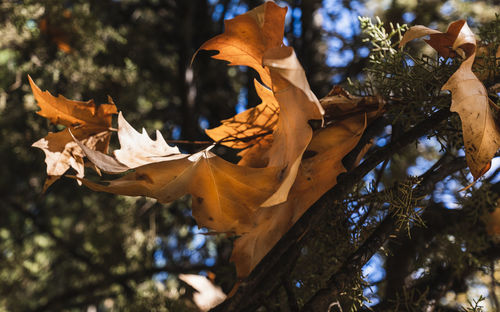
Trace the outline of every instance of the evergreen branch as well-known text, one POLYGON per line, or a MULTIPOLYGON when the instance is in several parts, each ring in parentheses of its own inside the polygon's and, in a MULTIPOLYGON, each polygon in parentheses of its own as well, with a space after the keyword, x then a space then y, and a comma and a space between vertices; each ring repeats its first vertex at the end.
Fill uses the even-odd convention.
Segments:
MULTIPOLYGON (((389 214, 362 245, 345 260, 342 265, 329 279, 326 287, 318 291, 305 305, 301 311, 305 312, 310 311, 325 311, 330 303, 337 297, 342 290, 349 286, 350 280, 361 268, 385 243, 390 238, 397 238, 400 232, 399 222, 397 217, 392 214, 389 214)), ((465 158, 458 158, 433 172, 426 172, 422 177, 423 181, 419 184, 415 190, 415 197, 425 196, 432 191, 436 183, 452 173, 466 167, 465 158)))

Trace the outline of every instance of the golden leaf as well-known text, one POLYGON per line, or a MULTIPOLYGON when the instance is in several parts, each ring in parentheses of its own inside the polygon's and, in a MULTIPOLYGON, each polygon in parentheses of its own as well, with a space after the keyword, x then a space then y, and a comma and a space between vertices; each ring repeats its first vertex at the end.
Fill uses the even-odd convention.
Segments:
POLYGON ((92 100, 85 102, 70 100, 61 95, 57 98, 52 96, 48 91, 42 92, 29 76, 28 77, 35 98, 41 110, 36 113, 48 119, 53 123, 63 125, 67 127, 64 131, 54 133, 50 133, 44 138, 34 143, 32 146, 42 149, 46 156, 47 171, 48 177, 44 185, 44 191, 70 168, 76 169, 78 177, 83 177, 84 171, 84 163, 83 158, 84 154, 80 147, 74 142, 70 132, 88 148, 96 151, 107 152, 109 143, 112 114, 116 114, 116 106, 109 97, 109 104, 103 104, 97 107, 92 100))
POLYGON ((205 42, 200 48, 200 50, 218 50, 219 54, 214 55, 213 58, 227 61, 232 65, 242 65, 251 67, 258 72, 263 83, 267 86, 271 86, 269 70, 263 67, 262 62, 262 57, 265 51, 274 47, 279 47, 283 45, 284 23, 287 9, 281 7, 270 1, 246 13, 225 21, 225 32, 205 42))
POLYGON ((361 114, 351 117, 332 126, 315 132, 310 145, 307 149, 313 156, 303 160, 299 168, 295 182, 292 187, 286 202, 273 206, 259 209, 254 216, 254 227, 235 241, 231 260, 235 263, 238 277, 246 277, 260 261, 313 203, 319 199, 326 191, 336 185, 338 175, 346 170, 340 160, 356 146, 366 126, 365 114, 361 114))
MULTIPOLYGON (((85 185, 94 190, 132 196, 146 196, 155 198, 162 202, 170 202, 188 193, 193 196, 192 208, 194 216, 199 227, 207 227, 219 232, 232 232, 239 234, 246 232, 250 225, 251 217, 259 207, 262 202, 274 192, 279 184, 278 168, 267 168, 261 169, 239 166, 226 161, 212 153, 207 149, 192 155, 184 154, 170 154, 167 161, 156 155, 159 150, 142 150, 140 155, 141 163, 147 163, 136 167, 122 163, 119 159, 88 148, 77 140, 77 142, 91 162, 101 170, 112 173, 118 173, 133 169, 135 170, 118 179, 110 181, 107 185, 98 184, 84 179, 78 178, 85 185)), ((136 132, 118 130, 118 135, 121 143, 133 138, 139 148, 152 140, 146 135, 140 135, 136 132)), ((121 127, 130 127, 122 117, 121 127)), ((132 154, 136 153, 135 149, 131 149, 132 154)))
POLYGON ((277 191, 263 203, 263 206, 274 206, 287 200, 288 193, 295 180, 302 156, 312 137, 312 130, 308 123, 309 120, 323 118, 324 111, 316 97, 311 90, 304 72, 292 48, 286 47, 267 50, 262 62, 270 69, 273 91, 275 97, 280 106, 280 112, 276 129, 273 134, 273 142, 264 157, 269 158, 268 167, 277 167, 281 169, 281 184, 277 191))
POLYGON ((109 97, 109 104, 102 104, 98 106, 91 100, 85 102, 70 100, 61 95, 54 97, 47 91, 42 92, 29 76, 28 77, 33 93, 38 105, 41 109, 38 114, 48 119, 54 124, 60 124, 69 127, 84 127, 89 132, 101 132, 107 130, 111 127, 112 115, 117 113, 116 106, 109 97))
MULTIPOLYGON (((450 24, 447 33, 442 34, 432 30, 431 39, 427 41, 442 55, 446 56, 461 55, 464 59, 458 70, 451 76, 441 89, 451 91, 452 101, 450 111, 458 113, 461 118, 466 157, 467 163, 475 180, 482 176, 489 168, 491 159, 500 147, 500 134, 494 119, 494 113, 490 105, 490 101, 485 87, 472 71, 472 67, 476 53, 476 39, 465 21, 461 20, 450 24)), ((406 32, 402 41, 403 45, 409 39, 417 38, 413 27, 406 32)), ((422 30, 424 26, 419 26, 418 34, 422 36, 428 34, 422 30)))

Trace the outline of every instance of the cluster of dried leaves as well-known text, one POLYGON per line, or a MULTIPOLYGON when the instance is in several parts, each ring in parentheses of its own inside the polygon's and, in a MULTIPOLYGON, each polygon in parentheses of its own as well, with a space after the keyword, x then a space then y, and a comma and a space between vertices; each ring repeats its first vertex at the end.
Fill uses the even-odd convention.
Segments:
MULTIPOLYGON (((130 126, 120 112, 118 116, 118 137, 121 147, 109 155, 107 151, 111 130, 111 115, 118 112, 113 102, 96 106, 93 101, 85 102, 71 101, 62 96, 54 97, 48 92, 43 92, 29 79, 35 96, 41 109, 38 113, 52 122, 68 127, 60 132, 50 134, 33 145, 45 151, 48 177, 46 188, 72 167, 77 171, 76 179, 93 190, 133 196, 148 196, 163 202, 170 202, 186 194, 191 194, 193 215, 199 226, 238 236, 235 242, 232 257, 239 277, 247 276, 256 265, 284 234, 318 198, 337 183, 337 176, 345 170, 341 159, 355 147, 368 124, 384 111, 380 99, 353 97, 340 88, 336 88, 320 102, 310 89, 304 72, 292 48, 283 45, 284 20, 287 9, 268 2, 225 23, 225 32, 206 42, 200 49, 220 51, 214 58, 253 68, 260 75, 260 81, 255 80, 255 88, 262 101, 259 105, 222 122, 221 126, 206 131, 215 143, 240 150, 241 159, 237 165, 226 161, 206 149, 194 154, 182 154, 177 147, 169 146, 158 131, 154 141, 145 132, 139 133, 130 126), (123 176, 104 184, 92 182, 84 178, 84 156, 95 170, 123 176), (312 131, 309 120, 321 120, 323 125, 320 129, 312 131)), ((493 111, 483 85, 471 71, 476 49, 474 36, 463 20, 452 24, 445 34, 419 26, 411 28, 404 36, 402 45, 415 38, 430 34, 429 43, 444 56, 460 55, 465 59, 460 68, 442 88, 452 91, 452 111, 458 112, 462 120, 468 164, 476 180, 487 169, 488 164, 500 145, 500 136, 493 118, 493 111)))

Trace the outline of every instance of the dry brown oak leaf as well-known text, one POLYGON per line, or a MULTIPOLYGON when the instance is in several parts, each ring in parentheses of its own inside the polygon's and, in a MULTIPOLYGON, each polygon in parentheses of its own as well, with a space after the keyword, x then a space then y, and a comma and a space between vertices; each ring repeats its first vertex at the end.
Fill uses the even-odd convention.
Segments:
POLYGON ((148 153, 140 147, 147 145, 152 140, 146 135, 137 133, 120 114, 118 122, 118 135, 120 142, 136 142, 127 147, 122 145, 120 151, 126 150, 131 157, 122 158, 118 156, 122 153, 115 151, 115 157, 85 147, 81 142, 77 142, 91 162, 101 170, 110 173, 120 173, 133 169, 135 170, 118 179, 110 181, 107 185, 100 184, 79 178, 86 186, 94 190, 132 196, 146 196, 155 198, 164 203, 170 202, 188 193, 193 196, 192 206, 193 214, 199 227, 205 227, 220 232, 230 232, 240 235, 248 231, 251 226, 250 222, 251 218, 262 202, 273 193, 278 185, 278 168, 267 168, 261 169, 239 166, 226 161, 212 153, 207 149, 191 155, 170 153, 171 148, 159 143, 163 141, 162 137, 157 137, 157 143, 161 147, 148 153), (133 162, 133 155, 141 155, 141 162, 137 164, 133 162), (162 149, 166 152, 164 158, 160 156, 162 149))
POLYGON ((117 113, 116 106, 109 97, 108 99, 109 103, 97 106, 92 99, 86 102, 70 100, 61 95, 57 97, 52 96, 48 91, 43 91, 34 83, 32 79, 28 76, 29 81, 36 101, 41 110, 36 113, 50 120, 54 124, 68 127, 62 131, 55 133, 49 133, 46 137, 39 140, 32 145, 43 150, 46 156, 45 161, 47 165, 47 172, 48 176, 45 182, 44 191, 71 167, 76 170, 78 177, 83 177, 84 173, 84 163, 83 158, 84 154, 80 147, 75 143, 69 131, 86 146, 91 149, 106 152, 109 144, 112 115, 117 113))
POLYGON ((282 183, 276 192, 261 205, 265 207, 277 205, 286 201, 290 189, 294 183, 303 154, 311 140, 313 132, 308 122, 309 120, 318 119, 322 120, 324 111, 315 95, 310 88, 305 73, 292 48, 283 46, 278 48, 274 48, 267 50, 263 57, 263 64, 270 69, 272 84, 272 90, 280 108, 277 125, 273 135, 273 141, 263 157, 269 159, 268 166, 281 168, 282 183))
POLYGON ((279 167, 281 184, 277 191, 261 205, 272 206, 286 201, 290 189, 294 182, 303 152, 311 140, 312 132, 307 120, 322 119, 323 111, 317 99, 310 89, 305 74, 292 49, 284 46, 282 41, 286 8, 281 8, 270 1, 225 23, 226 28, 224 33, 206 42, 199 49, 220 51, 213 58, 229 61, 231 65, 246 65, 256 70, 264 84, 272 90, 275 99, 272 99, 270 91, 260 84, 255 85, 263 102, 260 105, 223 122, 221 126, 206 132, 216 141, 233 148, 244 148, 254 144, 250 149, 241 153, 242 159, 239 164, 256 167, 279 167), (272 137, 265 135, 272 129, 272 137), (234 137, 239 139, 238 143, 234 143, 234 137), (275 109, 278 102, 279 109, 275 109), (273 114, 278 114, 277 119, 273 114), (259 114, 265 112, 264 116, 259 114))
POLYGON ((485 87, 472 71, 474 61, 476 53, 476 38, 464 20, 460 20, 450 24, 446 33, 442 33, 420 25, 412 27, 406 32, 400 44, 401 47, 409 41, 426 35, 430 35, 430 40, 425 40, 444 57, 460 55, 464 60, 457 71, 451 76, 441 89, 451 91, 452 99, 450 111, 458 113, 461 119, 467 164, 475 180, 482 176, 489 169, 491 160, 500 147, 500 133, 494 119, 494 111, 485 87))
POLYGON ((271 87, 271 81, 269 70, 262 65, 262 59, 264 52, 272 48, 283 46, 284 22, 287 9, 280 7, 273 2, 267 2, 246 13, 225 21, 225 32, 209 40, 202 45, 199 50, 216 50, 220 52, 212 58, 228 61, 230 65, 239 65, 248 66, 257 71, 264 85, 271 87))
POLYGON ((339 174, 346 171, 341 160, 356 146, 367 124, 381 113, 382 109, 377 102, 364 103, 369 114, 360 110, 359 102, 364 99, 358 98, 350 98, 343 95, 332 95, 321 100, 325 108, 340 112, 347 117, 330 124, 327 128, 316 130, 307 149, 307 154, 313 156, 303 159, 299 167, 297 177, 292 187, 287 201, 281 204, 260 209, 254 216, 254 227, 247 233, 236 239, 231 259, 236 265, 238 277, 242 278, 250 274, 253 269, 310 206, 337 183, 337 178, 339 174))

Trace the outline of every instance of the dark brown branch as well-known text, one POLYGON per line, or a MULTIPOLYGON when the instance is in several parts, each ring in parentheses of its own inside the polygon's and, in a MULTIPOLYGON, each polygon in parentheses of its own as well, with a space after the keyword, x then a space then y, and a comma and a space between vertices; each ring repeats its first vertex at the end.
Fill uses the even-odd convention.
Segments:
POLYGON ((293 286, 286 275, 281 277, 281 282, 287 296, 287 299, 289 311, 293 312, 297 312, 300 310, 299 309, 295 295, 293 290, 293 286))
POLYGON ((168 143, 175 144, 184 144, 201 145, 210 145, 214 143, 215 142, 209 141, 199 141, 181 140, 164 140, 168 143))

